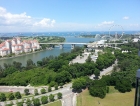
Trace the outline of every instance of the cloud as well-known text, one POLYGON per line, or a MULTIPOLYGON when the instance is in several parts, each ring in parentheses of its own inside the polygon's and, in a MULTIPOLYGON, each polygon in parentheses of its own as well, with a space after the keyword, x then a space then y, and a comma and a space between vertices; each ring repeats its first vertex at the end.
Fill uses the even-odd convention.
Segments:
POLYGON ((31 23, 31 16, 27 16, 26 13, 26 12, 19 14, 13 14, 9 12, 7 12, 5 8, 0 7, 0 25, 6 26, 19 25, 26 25, 30 23, 31 23))
POLYGON ((114 21, 105 21, 97 25, 100 26, 98 27, 106 25, 110 25, 114 24, 114 21))
POLYGON ((47 27, 53 27, 55 23, 55 20, 54 19, 52 20, 48 18, 43 18, 45 19, 40 20, 42 21, 36 22, 33 24, 34 26, 47 27))
POLYGON ((130 17, 126 16, 122 18, 125 20, 128 20, 129 18, 130 17))
POLYGON ((37 28, 35 29, 40 28, 46 28, 53 27, 55 23, 55 20, 50 19, 48 18, 38 19, 30 16, 25 13, 27 12, 25 12, 18 14, 13 14, 7 11, 5 8, 1 7, 0 8, 0 24, 1 28, 5 29, 4 28, 8 30, 9 27, 9 29, 13 28, 14 29, 15 27, 15 30, 19 29, 23 29, 20 27, 26 27, 24 28, 28 27, 28 29, 31 28, 29 29, 37 28))
POLYGON ((101 23, 104 25, 109 25, 114 24, 114 21, 105 21, 101 23))

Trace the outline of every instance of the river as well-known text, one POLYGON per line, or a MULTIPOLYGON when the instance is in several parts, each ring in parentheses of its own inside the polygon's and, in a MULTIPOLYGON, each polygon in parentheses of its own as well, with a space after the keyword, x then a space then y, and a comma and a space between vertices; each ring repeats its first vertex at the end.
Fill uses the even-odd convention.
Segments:
MULTIPOLYGON (((35 63, 40 60, 42 60, 42 58, 50 56, 50 55, 57 56, 64 52, 70 52, 71 50, 71 45, 64 45, 64 47, 65 48, 61 49, 58 47, 53 48, 55 49, 50 50, 46 50, 30 54, 22 56, 11 58, 6 59, 2 59, 0 60, 0 64, 2 67, 4 63, 11 64, 13 63, 13 61, 21 62, 23 66, 26 66, 26 63, 28 59, 34 60, 32 61, 35 63)), ((77 38, 73 36, 69 37, 65 37, 66 41, 67 42, 71 42, 84 43, 88 43, 90 41, 94 41, 94 39, 92 38, 77 38)), ((80 45, 75 45, 78 46, 82 46, 80 45)))

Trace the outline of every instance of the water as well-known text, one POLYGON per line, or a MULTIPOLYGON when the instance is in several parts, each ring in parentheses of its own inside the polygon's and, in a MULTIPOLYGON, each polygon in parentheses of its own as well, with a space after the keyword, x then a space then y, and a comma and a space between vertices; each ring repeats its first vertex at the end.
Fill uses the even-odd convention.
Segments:
MULTIPOLYGON (((32 59, 34 63, 35 63, 40 60, 42 60, 42 58, 50 56, 50 55, 57 56, 64 52, 70 52, 71 50, 71 45, 64 45, 64 48, 62 49, 58 48, 60 47, 55 47, 55 48, 51 50, 47 50, 31 54, 30 54, 23 56, 12 58, 1 60, 0 59, 0 64, 2 67, 4 63, 11 64, 13 63, 13 61, 21 62, 23 66, 26 66, 26 63, 28 59, 32 59)), ((88 43, 90 41, 94 41, 94 39, 92 38, 77 38, 73 36, 71 37, 64 37, 66 38, 66 42, 71 42, 84 43, 88 43)), ((82 46, 80 45, 75 45, 78 46, 82 46)))
MULTIPOLYGON (((92 32, 82 31, 75 31, 71 32, 39 32, 41 33, 35 32, 31 32, 21 33, 23 32, 15 33, 0 33, 0 37, 3 36, 3 37, 6 36, 13 36, 11 37, 16 36, 23 36, 21 35, 28 36, 71 36, 86 35, 91 35, 102 34, 109 35, 109 31, 96 31, 92 32)), ((117 34, 122 34, 123 31, 124 33, 125 34, 138 34, 139 33, 140 35, 140 31, 124 31, 120 29, 120 31, 113 31, 113 30, 114 29, 110 30, 110 34, 115 34, 115 32, 119 33, 117 34)))
MULTIPOLYGON (((23 36, 21 35, 28 36, 62 36, 66 38, 66 42, 71 42, 84 43, 88 43, 90 41, 94 41, 94 39, 92 38, 78 38, 74 36, 84 35, 88 35, 105 34, 109 34, 109 32, 107 31, 102 31, 88 32, 82 31, 80 32, 43 32, 39 33, 35 32, 23 33, 0 33, 0 37, 3 36, 23 36)), ((42 60, 42 58, 52 55, 54 56, 58 56, 60 54, 64 52, 70 52, 71 50, 71 45, 64 45, 64 48, 63 49, 59 49, 58 47, 51 50, 47 50, 39 52, 33 54, 29 54, 25 56, 15 57, 17 58, 11 58, 3 60, 0 60, 0 64, 2 67, 4 63, 7 63, 12 64, 13 62, 14 61, 21 62, 23 66, 26 66, 26 63, 28 59, 32 59, 34 63, 35 63, 40 60, 42 60)), ((133 34, 140 33, 140 31, 124 31, 126 35, 127 34, 133 34)), ((115 34, 116 31, 110 31, 110 34, 115 34)), ((117 33, 122 33, 122 31, 117 31, 117 33)), ((82 45, 77 45, 80 46, 82 45)))

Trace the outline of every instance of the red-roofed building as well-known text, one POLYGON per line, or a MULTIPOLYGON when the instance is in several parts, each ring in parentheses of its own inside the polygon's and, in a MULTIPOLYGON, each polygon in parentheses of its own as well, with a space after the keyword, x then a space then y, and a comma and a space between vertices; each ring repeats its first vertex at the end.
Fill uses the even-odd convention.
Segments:
POLYGON ((0 54, 2 57, 11 53, 19 54, 20 53, 25 52, 29 52, 34 51, 41 48, 40 47, 40 46, 37 40, 25 40, 22 42, 20 38, 14 38, 11 40, 7 40, 4 42, 0 44, 0 54))

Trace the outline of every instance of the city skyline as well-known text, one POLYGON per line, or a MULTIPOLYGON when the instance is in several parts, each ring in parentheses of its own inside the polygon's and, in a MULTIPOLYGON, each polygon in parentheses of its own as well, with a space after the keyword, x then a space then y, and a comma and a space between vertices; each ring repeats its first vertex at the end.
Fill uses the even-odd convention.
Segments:
MULTIPOLYGON (((0 32, 47 32, 68 31, 108 31, 111 26, 116 24, 122 26, 124 30, 140 30, 140 19, 139 21, 140 14, 138 14, 138 10, 140 10, 139 6, 140 2, 139 0, 127 1, 129 0, 116 0, 118 1, 112 0, 114 1, 108 0, 76 0, 77 1, 71 0, 66 0, 68 1, 60 0, 44 0, 40 1, 38 0, 29 0, 31 1, 26 0, 22 1, 23 0, 0 0, 1 3, 0 8, 0 32)), ((121 30, 121 28, 116 26, 111 29, 114 30, 121 30)))

